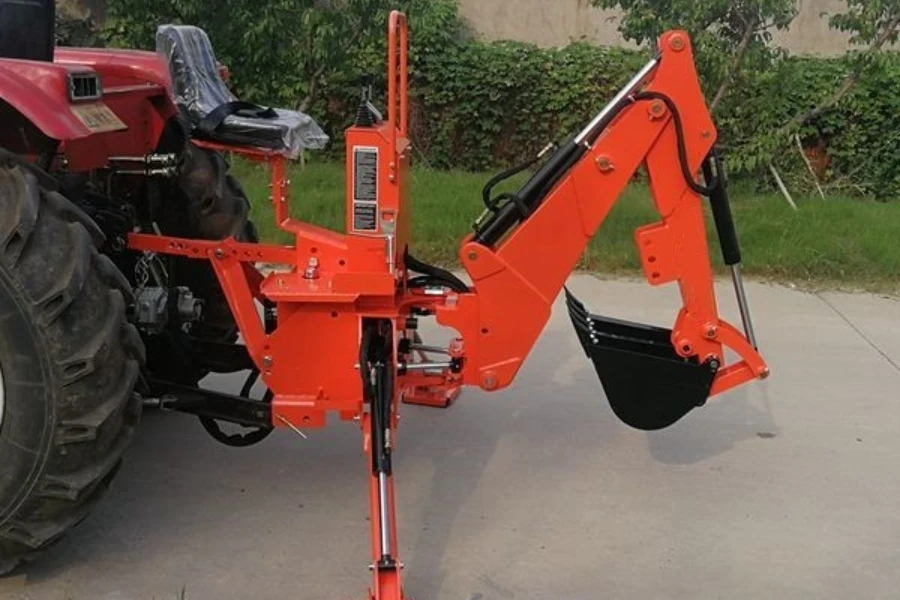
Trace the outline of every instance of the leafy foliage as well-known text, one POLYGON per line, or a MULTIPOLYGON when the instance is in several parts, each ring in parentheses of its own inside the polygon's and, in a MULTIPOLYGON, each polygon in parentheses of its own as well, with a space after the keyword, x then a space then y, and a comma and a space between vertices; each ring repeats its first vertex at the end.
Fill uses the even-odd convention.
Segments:
POLYGON ((387 15, 393 3, 388 0, 269 0, 265 2, 246 2, 242 0, 110 0, 108 7, 107 37, 114 45, 152 49, 157 26, 162 23, 181 23, 197 25, 206 30, 214 44, 220 61, 229 65, 234 75, 234 84, 243 97, 292 106, 321 100, 320 89, 328 89, 330 77, 347 72, 358 56, 384 35, 387 15))
MULTIPOLYGON (((390 9, 397 8, 406 12, 417 33, 417 42, 411 57, 415 61, 421 53, 450 44, 462 29, 453 0, 268 0, 264 2, 247 2, 243 0, 108 0, 104 38, 114 46, 153 49, 157 26, 166 22, 197 25, 207 31, 215 47, 218 60, 229 67, 235 92, 243 98, 261 103, 302 108, 329 125, 343 125, 356 106, 348 106, 348 99, 357 99, 363 74, 378 73, 383 79, 386 27, 390 9), (348 111, 335 123, 336 112, 348 111)), ((339 131, 330 126, 332 136, 339 131)))
POLYGON ((599 6, 624 8, 623 35, 646 46, 638 51, 594 46, 581 42, 562 48, 540 48, 527 43, 472 41, 459 15, 456 0, 273 0, 261 4, 238 0, 109 0, 104 40, 118 45, 152 48, 157 25, 166 22, 193 23, 208 30, 220 60, 229 66, 238 95, 265 104, 303 106, 323 124, 333 140, 328 152, 336 158, 342 155, 342 132, 356 113, 362 76, 371 75, 378 103, 384 105, 387 14, 392 7, 407 12, 411 27, 411 134, 417 160, 433 167, 485 170, 529 160, 549 141, 559 141, 589 120, 647 59, 646 45, 667 28, 687 28, 694 40, 701 79, 709 97, 721 99, 715 114, 731 175, 766 183, 768 163, 774 160, 791 185, 809 185, 809 172, 794 144, 795 131, 805 147, 819 151, 817 167, 827 183, 878 197, 900 196, 900 159, 892 150, 900 137, 891 119, 900 112, 900 57, 871 49, 878 40, 894 41, 900 16, 900 0, 847 0, 847 11, 830 17, 834 27, 848 32, 866 49, 838 59, 792 58, 771 47, 771 32, 791 22, 797 0, 591 0, 599 6), (836 102, 824 102, 850 77, 852 84, 836 102), (795 121, 796 126, 783 133, 784 124, 795 121), (723 84, 732 92, 721 94, 723 84))
MULTIPOLYGON (((818 149, 824 159, 822 175, 824 182, 852 193, 861 193, 883 199, 900 196, 900 160, 895 151, 900 135, 894 123, 900 107, 900 56, 886 54, 871 63, 866 75, 840 102, 800 125, 796 132, 806 149, 818 149)), ((795 189, 809 186, 812 182, 807 169, 791 139, 785 139, 772 135, 788 120, 817 106, 856 66, 851 58, 828 59, 803 57, 785 60, 775 69, 761 75, 750 85, 742 89, 740 98, 734 98, 723 106, 718 122, 725 143, 729 169, 736 174, 760 178, 769 160, 776 160, 780 169, 793 179, 795 189)))
POLYGON ((417 108, 413 141, 434 166, 481 170, 500 164, 508 164, 531 158, 549 142, 575 132, 601 108, 646 60, 645 54, 612 48, 601 48, 582 43, 576 43, 562 49, 541 49, 529 44, 510 42, 474 42, 427 58, 420 67, 415 95, 417 108))
POLYGON ((618 28, 624 37, 637 43, 653 45, 658 37, 666 30, 685 29, 693 39, 697 65, 712 104, 716 106, 725 94, 727 86, 742 83, 746 74, 766 70, 781 53, 770 45, 773 29, 786 29, 797 14, 797 0, 591 0, 593 5, 607 9, 618 8, 625 12, 618 28))
POLYGON ((103 41, 96 24, 90 17, 83 17, 66 13, 59 9, 55 15, 55 33, 56 43, 61 46, 78 46, 95 47, 103 45, 103 41))
POLYGON ((888 43, 896 43, 898 34, 896 22, 900 13, 900 0, 845 0, 848 9, 843 13, 831 16, 829 22, 832 27, 851 34, 851 42, 857 44, 871 44, 886 32, 888 43))

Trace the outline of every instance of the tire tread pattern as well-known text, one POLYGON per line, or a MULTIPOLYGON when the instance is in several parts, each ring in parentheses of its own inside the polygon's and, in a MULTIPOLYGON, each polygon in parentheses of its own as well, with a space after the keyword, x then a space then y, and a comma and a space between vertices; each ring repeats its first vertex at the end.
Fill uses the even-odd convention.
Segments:
POLYGON ((0 514, 0 574, 9 571, 51 545, 87 516, 118 471, 140 418, 141 403, 134 391, 146 353, 140 335, 127 318, 126 304, 134 300, 127 281, 108 258, 98 253, 104 237, 97 227, 82 211, 58 193, 42 191, 33 175, 21 166, 0 163, 0 265, 20 294, 49 359, 50 376, 46 384, 52 388, 51 418, 46 426, 53 428, 40 463, 29 480, 16 483, 24 490, 21 501, 5 514, 0 514))

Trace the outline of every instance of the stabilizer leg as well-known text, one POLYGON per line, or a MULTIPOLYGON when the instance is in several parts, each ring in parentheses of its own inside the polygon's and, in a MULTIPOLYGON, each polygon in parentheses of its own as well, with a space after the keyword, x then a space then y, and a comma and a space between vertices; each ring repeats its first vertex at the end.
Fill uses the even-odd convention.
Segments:
POLYGON ((369 592, 369 600, 403 600, 400 572, 402 565, 398 560, 392 461, 392 450, 395 406, 397 398, 394 382, 394 369, 390 336, 390 324, 378 323, 365 327, 361 351, 360 367, 364 374, 364 392, 369 408, 363 415, 361 422, 364 438, 364 445, 370 466, 369 487, 372 557, 373 585, 369 592))

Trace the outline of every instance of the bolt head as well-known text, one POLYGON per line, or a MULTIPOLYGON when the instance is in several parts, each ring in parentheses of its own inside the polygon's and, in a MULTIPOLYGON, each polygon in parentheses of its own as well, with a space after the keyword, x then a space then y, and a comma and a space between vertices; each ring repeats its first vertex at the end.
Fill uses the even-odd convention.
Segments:
POLYGON ((715 326, 711 326, 707 328, 706 332, 706 336, 711 339, 714 339, 717 335, 717 329, 715 326))
POLYGON ((271 356, 267 355, 265 357, 264 355, 262 362, 264 367, 268 368, 272 366, 274 362, 273 358, 271 356))
POLYGON ((650 105, 648 109, 649 114, 652 119, 658 119, 664 116, 666 108, 664 103, 659 100, 654 100, 650 105))
POLYGON ((496 388, 498 384, 496 376, 494 373, 489 373, 484 376, 483 381, 483 387, 488 390, 492 390, 496 388))
POLYGON ((685 41, 682 35, 676 34, 671 38, 670 42, 670 46, 674 51, 679 52, 683 50, 685 46, 685 41))
POLYGON ((604 155, 598 156, 595 160, 595 164, 600 171, 605 173, 613 170, 614 166, 612 161, 609 156, 604 155))
POLYGON ((224 258, 224 251, 221 249, 216 249, 214 254, 217 259, 221 259, 224 258))
POLYGON ((467 256, 470 261, 474 261, 477 260, 478 256, 477 252, 473 251, 470 251, 467 256))

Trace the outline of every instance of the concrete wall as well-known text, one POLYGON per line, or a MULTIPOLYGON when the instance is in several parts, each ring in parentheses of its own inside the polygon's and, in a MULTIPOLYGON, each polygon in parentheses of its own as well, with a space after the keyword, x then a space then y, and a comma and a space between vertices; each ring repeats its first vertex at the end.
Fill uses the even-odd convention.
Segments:
MULTIPOLYGON (((593 8, 588 0, 459 0, 462 12, 474 30, 487 40, 510 39, 530 42, 545 46, 563 45, 579 38, 606 45, 628 45, 617 31, 617 13, 593 8)), ((795 54, 835 55, 843 53, 847 47, 847 36, 829 29, 826 18, 820 15, 824 12, 837 12, 845 7, 843 0, 800 0, 800 12, 789 32, 777 32, 774 36, 777 43, 795 54)))
MULTIPOLYGON (((545 46, 565 45, 573 40, 582 39, 601 44, 630 46, 617 31, 618 12, 604 11, 591 7, 589 0, 458 0, 463 14, 476 33, 489 40, 510 39, 530 42, 545 46)), ((826 18, 820 13, 841 11, 845 0, 800 0, 800 13, 793 23, 790 32, 775 32, 776 42, 796 54, 834 55, 843 53, 847 47, 847 36, 829 29, 826 18)), ((105 15, 105 0, 57 0, 58 7, 81 16, 90 15, 101 22, 105 15)))

